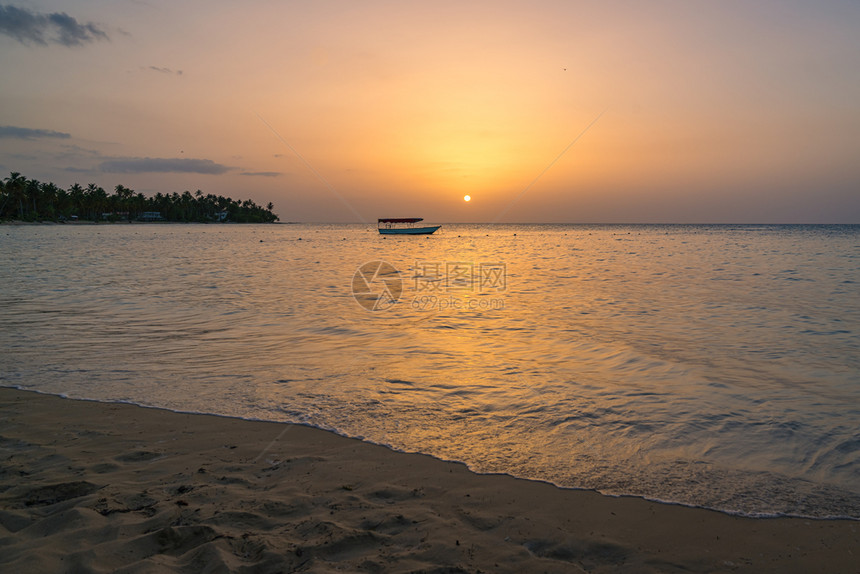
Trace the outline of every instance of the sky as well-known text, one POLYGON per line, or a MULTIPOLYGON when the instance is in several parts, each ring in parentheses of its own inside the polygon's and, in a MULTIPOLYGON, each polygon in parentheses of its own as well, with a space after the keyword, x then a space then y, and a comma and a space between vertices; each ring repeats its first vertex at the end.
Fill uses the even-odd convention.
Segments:
POLYGON ((97 183, 110 192, 118 183, 146 194, 198 191, 273 204, 282 221, 329 222, 375 222, 378 217, 422 217, 432 222, 735 223, 860 223, 860 3, 856 1, 607 1, 331 0, 255 1, 64 0, 0 4, 0 174, 16 173, 61 185, 97 183))

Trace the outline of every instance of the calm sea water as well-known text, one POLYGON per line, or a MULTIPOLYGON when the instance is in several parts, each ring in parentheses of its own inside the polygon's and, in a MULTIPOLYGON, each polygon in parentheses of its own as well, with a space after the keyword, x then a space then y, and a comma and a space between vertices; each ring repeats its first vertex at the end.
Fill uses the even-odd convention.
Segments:
POLYGON ((465 462, 475 470, 550 481, 564 487, 590 488, 747 514, 860 517, 860 226, 723 226, 449 225, 430 237, 382 237, 365 225, 155 225, 1 226, 0 235, 0 384, 83 398, 131 402, 178 410, 309 424, 396 448, 465 462))

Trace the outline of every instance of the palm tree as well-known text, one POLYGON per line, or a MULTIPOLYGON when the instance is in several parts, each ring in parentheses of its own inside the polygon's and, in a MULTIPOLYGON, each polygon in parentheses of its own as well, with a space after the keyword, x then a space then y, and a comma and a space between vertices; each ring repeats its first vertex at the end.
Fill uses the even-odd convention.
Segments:
POLYGON ((252 199, 237 200, 219 195, 210 194, 204 195, 202 191, 166 194, 159 192, 152 197, 148 197, 122 185, 117 185, 111 195, 93 182, 84 188, 76 182, 65 191, 52 183, 42 183, 35 179, 29 180, 17 172, 11 172, 8 177, 0 181, 0 217, 16 216, 21 219, 53 218, 59 215, 76 217, 78 213, 83 219, 100 220, 103 213, 123 211, 132 219, 145 211, 158 211, 165 220, 198 221, 271 222, 279 219, 272 211, 275 206, 270 202, 264 207, 258 206, 252 199))
POLYGON ((40 185, 41 198, 43 203, 43 214, 50 218, 54 218, 56 211, 56 206, 55 204, 59 196, 59 194, 62 190, 53 183, 45 183, 40 185))
POLYGON ((135 191, 120 184, 115 186, 113 199, 115 203, 115 208, 113 211, 118 212, 116 211, 126 212, 127 219, 131 219, 131 205, 133 196, 135 191))
MULTIPOLYGON (((69 187, 69 197, 73 207, 71 211, 83 213, 85 194, 83 187, 79 183, 75 183, 69 187)), ((77 213, 73 213, 69 215, 77 215, 77 213)))
POLYGON ((71 200, 69 193, 64 189, 57 187, 56 196, 56 206, 55 215, 58 213, 64 217, 70 215, 72 210, 74 209, 74 205, 71 200))
POLYGON ((0 217, 2 219, 5 208, 10 196, 6 189, 6 185, 4 180, 0 180, 0 199, 2 199, 2 203, 0 203, 0 217))
POLYGON ((104 189, 91 182, 86 188, 85 201, 91 216, 90 219, 98 221, 107 201, 107 195, 104 189))
POLYGON ((24 215, 24 200, 26 197, 26 187, 27 179, 18 172, 11 172, 9 177, 5 178, 5 187, 7 196, 14 202, 17 201, 19 209, 19 218, 23 219, 24 215))
POLYGON ((38 218, 37 199, 38 201, 41 183, 35 179, 30 179, 26 181, 25 191, 28 201, 28 205, 32 203, 32 211, 31 218, 38 218))
POLYGON ((142 193, 138 193, 132 200, 134 208, 132 214, 132 210, 130 210, 129 217, 131 219, 133 215, 138 216, 141 212, 146 211, 147 200, 146 196, 142 193))

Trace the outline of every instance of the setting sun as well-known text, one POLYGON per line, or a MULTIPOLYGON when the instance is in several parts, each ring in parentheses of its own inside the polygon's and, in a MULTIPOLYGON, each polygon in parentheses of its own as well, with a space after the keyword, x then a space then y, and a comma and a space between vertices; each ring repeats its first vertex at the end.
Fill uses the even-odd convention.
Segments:
MULTIPOLYGON (((771 10, 726 3, 655 3, 636 9, 623 2, 597 3, 555 0, 529 2, 306 2, 204 3, 127 2, 114 9, 112 3, 50 0, 43 2, 0 2, 0 54, 17 81, 0 85, 0 165, 4 178, 13 172, 67 189, 74 184, 102 186, 110 194, 117 184, 147 196, 189 192, 247 198, 273 208, 282 221, 370 222, 385 215, 419 215, 433 221, 578 222, 656 222, 857 223, 860 219, 860 175, 854 150, 860 148, 860 108, 849 103, 860 98, 860 40, 856 2, 799 3, 776 21, 771 10), (468 213, 451 200, 475 192, 481 199, 468 213), (46 89, 61 81, 64 91, 46 89), (222 42, 228 30, 236 42, 222 42)), ((0 198, 0 211, 24 218, 25 203, 0 198)))
POLYGON ((471 201, 471 196, 469 195, 465 195, 463 199, 464 199, 465 202, 467 202, 471 201))

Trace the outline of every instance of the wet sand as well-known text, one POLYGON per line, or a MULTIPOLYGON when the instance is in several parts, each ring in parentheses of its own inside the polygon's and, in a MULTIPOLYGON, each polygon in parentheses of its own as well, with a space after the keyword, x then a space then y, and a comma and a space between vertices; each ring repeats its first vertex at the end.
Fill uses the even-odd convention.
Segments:
POLYGON ((860 522, 847 520, 755 519, 631 498, 616 498, 498 475, 476 475, 460 464, 443 462, 424 455, 406 454, 308 427, 185 414, 126 405, 71 400, 0 387, 0 570, 12 572, 559 572, 856 572, 860 557, 860 522))

